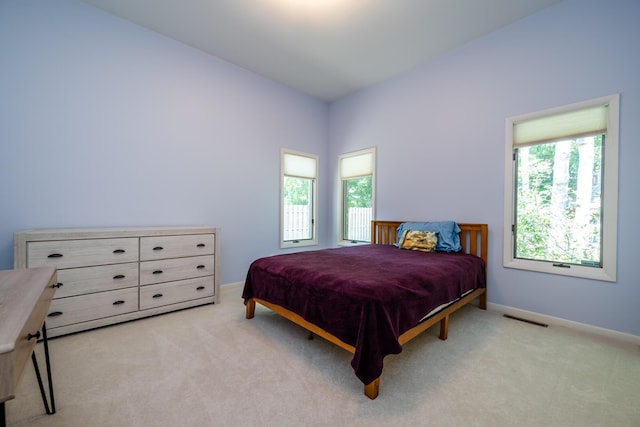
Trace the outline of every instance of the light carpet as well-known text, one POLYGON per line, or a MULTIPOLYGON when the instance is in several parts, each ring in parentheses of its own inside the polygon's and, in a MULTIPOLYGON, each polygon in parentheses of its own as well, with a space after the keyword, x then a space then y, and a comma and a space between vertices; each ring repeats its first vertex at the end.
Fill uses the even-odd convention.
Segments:
MULTIPOLYGON (((499 313, 468 306, 451 316, 448 341, 439 341, 437 325, 407 344, 401 354, 386 357, 379 397, 373 401, 364 396, 362 386, 350 367, 351 354, 317 337, 310 341, 303 329, 259 306, 253 320, 245 320, 240 285, 223 286, 220 304, 204 306, 50 340, 57 414, 45 416, 33 370, 27 369, 15 400, 6 402, 8 426, 534 426, 640 426, 640 349, 634 345, 608 340, 561 327, 545 328, 502 317, 499 313)), ((42 344, 36 351, 42 357, 42 344)))

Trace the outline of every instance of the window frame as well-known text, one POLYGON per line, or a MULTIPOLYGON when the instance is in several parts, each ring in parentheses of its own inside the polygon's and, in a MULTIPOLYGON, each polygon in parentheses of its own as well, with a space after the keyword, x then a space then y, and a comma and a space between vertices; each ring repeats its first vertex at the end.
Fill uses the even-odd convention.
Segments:
POLYGON ((318 245, 318 223, 317 219, 318 207, 318 184, 319 162, 319 156, 314 154, 284 148, 281 149, 280 174, 280 249, 311 246, 318 245), (289 240, 284 240, 284 202, 284 185, 285 177, 303 178, 312 180, 311 221, 311 231, 312 235, 311 239, 289 240), (285 174, 285 156, 288 155, 302 157, 315 160, 315 173, 313 177, 303 176, 299 176, 291 174, 285 174))
POLYGON ((337 193, 339 198, 338 203, 338 214, 337 241, 339 246, 351 246, 363 244, 369 244, 371 241, 371 236, 369 236, 369 241, 355 241, 344 239, 345 223, 344 224, 345 212, 345 196, 344 191, 345 185, 344 181, 348 179, 367 176, 371 175, 371 180, 372 198, 371 202, 372 208, 372 219, 374 219, 376 214, 376 196, 376 146, 364 149, 342 154, 338 156, 338 189, 337 193), (372 156, 371 165, 371 174, 366 174, 343 177, 342 168, 342 164, 344 159, 356 157, 369 154, 372 156))
POLYGON ((612 282, 616 282, 617 262, 617 228, 619 140, 619 94, 607 96, 527 114, 506 118, 505 123, 505 180, 503 263, 503 267, 612 282), (564 264, 551 261, 515 258, 515 225, 517 180, 516 173, 514 137, 513 127, 515 123, 591 108, 599 106, 608 106, 608 118, 607 129, 603 151, 602 180, 602 208, 601 212, 602 224, 601 247, 602 267, 576 265, 572 264, 568 267, 564 264))

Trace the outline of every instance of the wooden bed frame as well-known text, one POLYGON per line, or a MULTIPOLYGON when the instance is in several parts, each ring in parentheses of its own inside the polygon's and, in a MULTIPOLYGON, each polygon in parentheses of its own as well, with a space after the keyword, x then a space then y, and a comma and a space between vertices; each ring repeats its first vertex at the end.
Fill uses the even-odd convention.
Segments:
MULTIPOLYGON (((435 324, 440 322, 440 339, 447 340, 448 334, 449 315, 479 297, 479 308, 487 310, 487 295, 486 288, 473 290, 459 300, 400 335, 399 342, 402 346, 435 324)), ((275 304, 256 298, 251 298, 246 301, 246 319, 252 319, 255 314, 255 303, 259 303, 300 326, 346 350, 353 354, 355 350, 354 346, 348 344, 326 331, 287 309, 275 304)), ((462 252, 473 254, 482 258, 487 266, 488 240, 488 224, 481 224, 459 223, 462 252)), ((391 221, 373 220, 371 226, 371 239, 373 244, 394 244, 396 239, 396 229, 403 221, 391 221)), ((364 386, 364 394, 372 400, 379 395, 380 377, 369 383, 364 386)))

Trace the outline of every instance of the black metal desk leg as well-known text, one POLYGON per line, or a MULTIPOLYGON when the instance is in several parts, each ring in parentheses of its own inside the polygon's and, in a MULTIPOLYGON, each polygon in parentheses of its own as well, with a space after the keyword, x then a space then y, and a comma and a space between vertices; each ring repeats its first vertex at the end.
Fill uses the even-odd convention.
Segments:
POLYGON ((46 329, 46 324, 43 324, 42 332, 46 366, 47 372, 47 377, 49 388, 49 392, 51 404, 51 409, 50 409, 44 388, 38 364, 34 349, 31 356, 39 387, 46 413, 50 415, 56 413, 52 379, 51 370, 46 329))
POLYGON ((1 402, 0 405, 0 427, 6 427, 6 419, 5 406, 5 402, 1 402))
POLYGON ((45 360, 47 372, 47 378, 49 386, 49 391, 51 407, 51 414, 55 414, 56 412, 53 387, 52 378, 52 372, 51 368, 49 352, 47 334, 46 327, 46 323, 43 323, 43 329, 42 327, 43 337, 43 343, 45 354, 45 360))

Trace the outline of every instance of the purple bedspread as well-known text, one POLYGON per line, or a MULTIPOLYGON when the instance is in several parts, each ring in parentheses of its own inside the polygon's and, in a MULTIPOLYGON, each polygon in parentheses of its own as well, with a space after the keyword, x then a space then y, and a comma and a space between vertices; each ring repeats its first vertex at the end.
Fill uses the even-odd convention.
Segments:
POLYGON ((246 299, 254 297, 282 306, 332 334, 344 342, 355 347, 355 353, 351 363, 356 375, 366 386, 381 375, 385 355, 401 353, 402 348, 398 341, 400 335, 418 324, 423 317, 440 305, 458 299, 469 290, 485 287, 485 266, 481 258, 461 253, 429 253, 403 250, 391 245, 366 245, 293 253, 262 258, 253 262, 249 269, 242 297, 246 299))

